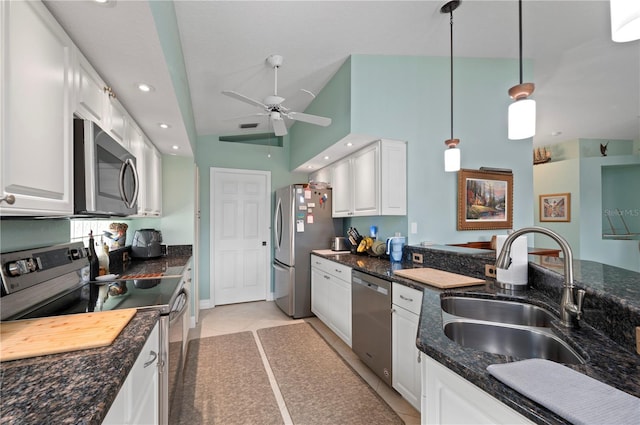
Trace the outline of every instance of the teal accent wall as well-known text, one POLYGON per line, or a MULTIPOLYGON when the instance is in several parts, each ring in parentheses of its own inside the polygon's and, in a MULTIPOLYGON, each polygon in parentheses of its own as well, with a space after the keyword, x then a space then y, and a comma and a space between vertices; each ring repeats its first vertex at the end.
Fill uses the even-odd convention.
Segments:
MULTIPOLYGON (((350 132, 407 141, 408 213, 405 218, 390 217, 376 218, 381 236, 392 235, 398 231, 408 236, 411 244, 427 241, 442 243, 456 243, 490 239, 493 234, 507 231, 457 231, 457 173, 445 173, 443 163, 444 141, 450 137, 449 90, 449 58, 427 57, 352 55, 349 69, 345 65, 336 75, 343 90, 339 92, 333 84, 325 104, 316 106, 313 112, 322 115, 329 115, 336 108, 341 108, 345 93, 350 94, 350 132), (418 233, 408 234, 412 222, 417 223, 418 233), (350 92, 344 79, 350 70, 350 92)), ((512 169, 514 173, 514 197, 513 228, 528 226, 533 223, 533 175, 531 158, 532 140, 509 141, 507 137, 507 111, 510 99, 507 93, 517 75, 518 61, 509 59, 488 59, 454 58, 454 137, 461 138, 461 168, 477 169, 483 166, 512 169)), ((292 151, 300 152, 306 149, 308 126, 300 126, 292 137, 292 151)), ((346 220, 348 224, 356 226, 363 234, 375 219, 366 217, 346 220)), ((306 156, 292 160, 292 166, 297 166, 318 153, 305 150, 306 156)), ((525 77, 530 78, 532 65, 525 61, 525 77)), ((323 148, 336 142, 328 136, 323 148)))
POLYGON ((70 239, 70 219, 26 219, 4 219, 0 220, 0 253, 16 251, 47 246, 64 243, 68 243, 70 239))
POLYGON ((289 169, 290 146, 289 137, 285 136, 283 140, 283 147, 268 147, 226 142, 220 142, 217 136, 209 135, 198 138, 195 160, 199 168, 200 178, 200 200, 201 222, 199 238, 200 250, 199 281, 200 299, 210 299, 210 268, 212 256, 210 249, 210 168, 215 167, 225 168, 269 171, 271 175, 272 192, 271 223, 273 218, 274 189, 294 183, 307 182, 307 174, 291 173, 289 169))
POLYGON ((148 3, 154 18, 159 38, 172 81, 176 98, 178 102, 186 132, 193 152, 196 153, 196 141, 197 137, 196 133, 194 116, 186 70, 180 39, 180 35, 173 1, 149 1, 148 3))
POLYGON ((195 169, 194 159, 170 155, 163 155, 162 159, 163 189, 163 197, 162 201, 163 215, 160 221, 160 226, 163 236, 163 243, 170 245, 186 245, 194 243, 195 169))
POLYGON ((350 133, 351 125, 351 86, 352 82, 351 73, 351 58, 348 58, 307 108, 304 112, 324 116, 332 119, 332 124, 328 127, 321 127, 305 123, 297 122, 290 128, 289 133, 291 140, 297 141, 291 145, 290 169, 293 170, 308 160, 334 144, 350 133))

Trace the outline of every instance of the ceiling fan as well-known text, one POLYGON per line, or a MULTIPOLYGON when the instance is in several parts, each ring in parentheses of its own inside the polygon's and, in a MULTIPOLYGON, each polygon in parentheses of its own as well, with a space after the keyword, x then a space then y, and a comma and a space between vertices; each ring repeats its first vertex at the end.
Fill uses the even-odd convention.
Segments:
POLYGON ((275 83, 274 94, 266 97, 263 101, 256 100, 234 91, 222 91, 223 94, 246 103, 263 108, 265 112, 258 113, 250 116, 268 116, 272 127, 276 136, 282 136, 287 134, 287 129, 284 120, 284 118, 308 123, 325 127, 330 125, 332 120, 329 118, 292 111, 282 105, 285 99, 277 95, 277 74, 278 68, 283 64, 283 57, 279 55, 270 55, 266 60, 274 70, 275 76, 275 83))

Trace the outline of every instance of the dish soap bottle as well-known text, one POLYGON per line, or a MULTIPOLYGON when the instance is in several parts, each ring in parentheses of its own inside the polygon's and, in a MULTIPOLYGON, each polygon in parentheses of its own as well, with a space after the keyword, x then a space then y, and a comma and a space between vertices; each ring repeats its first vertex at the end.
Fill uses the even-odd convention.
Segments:
POLYGON ((99 275, 104 275, 109 274, 109 264, 108 247, 101 238, 101 243, 98 252, 99 270, 99 275))

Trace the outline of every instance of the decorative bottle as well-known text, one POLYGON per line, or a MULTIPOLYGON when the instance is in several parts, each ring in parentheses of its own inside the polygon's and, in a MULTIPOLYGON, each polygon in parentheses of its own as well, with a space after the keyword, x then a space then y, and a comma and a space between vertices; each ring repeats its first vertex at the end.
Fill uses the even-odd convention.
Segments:
POLYGON ((90 281, 94 281, 99 274, 99 262, 97 254, 95 248, 95 244, 92 231, 90 231, 89 238, 89 251, 90 281))

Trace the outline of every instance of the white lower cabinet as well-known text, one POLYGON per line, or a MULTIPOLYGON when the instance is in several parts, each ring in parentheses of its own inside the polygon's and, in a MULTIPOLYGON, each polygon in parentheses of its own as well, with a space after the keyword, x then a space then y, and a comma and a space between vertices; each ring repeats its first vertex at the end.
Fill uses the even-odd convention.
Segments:
POLYGON ((392 288, 392 382, 392 386, 399 393, 414 407, 419 411, 421 410, 421 372, 420 368, 421 354, 416 345, 416 340, 418 329, 419 316, 422 300, 422 292, 394 282, 392 288))
POLYGON ((159 423, 159 371, 158 367, 159 343, 159 325, 156 324, 113 403, 110 408, 103 422, 106 425, 123 425, 128 424, 143 425, 159 423))
POLYGON ((351 268, 317 256, 311 255, 311 311, 350 347, 352 346, 351 305, 351 268))
POLYGON ((422 380, 423 384, 422 399, 422 424, 534 424, 532 422, 489 394, 428 356, 422 355, 422 380))

